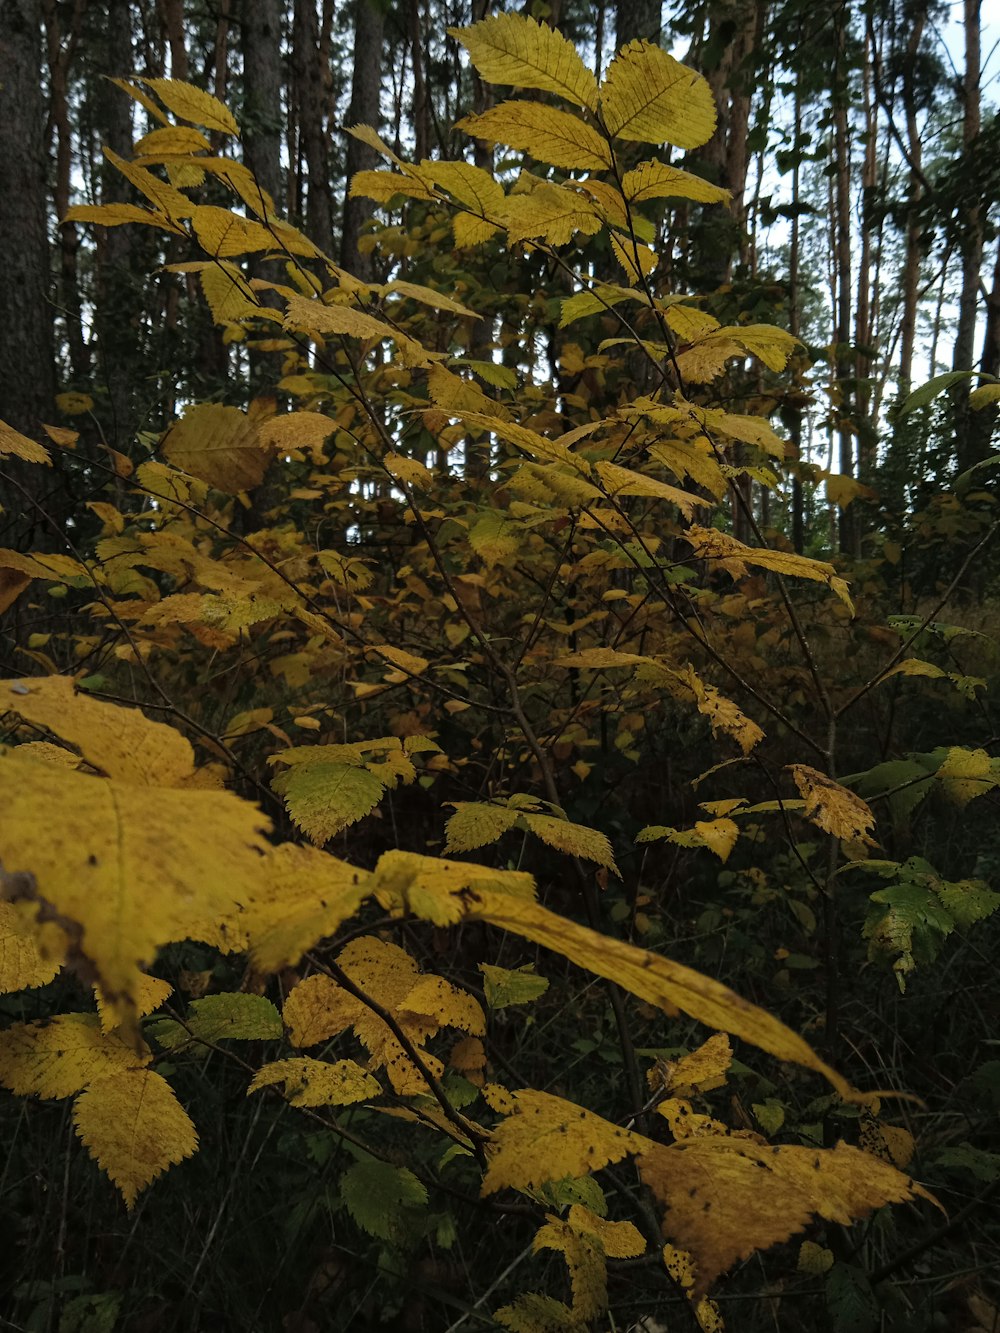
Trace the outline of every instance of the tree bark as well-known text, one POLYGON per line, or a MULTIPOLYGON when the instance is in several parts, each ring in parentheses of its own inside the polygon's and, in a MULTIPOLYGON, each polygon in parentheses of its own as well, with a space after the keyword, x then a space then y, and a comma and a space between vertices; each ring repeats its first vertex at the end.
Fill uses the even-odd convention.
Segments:
POLYGON ((306 174, 305 230, 308 236, 324 251, 329 251, 332 244, 333 216, 326 111, 328 85, 330 74, 315 0, 295 0, 293 15, 293 36, 292 53, 298 115, 299 148, 305 162, 306 174))
MULTIPOLYGON (((42 14, 39 0, 0 0, 0 251, 5 259, 0 293, 0 415, 18 430, 36 437, 40 421, 52 419, 55 388, 54 346, 47 208, 47 170, 44 131, 47 110, 42 91, 42 14)), ((5 508, 12 498, 0 495, 5 508)))
POLYGON ((634 40, 643 39, 656 43, 660 43, 662 24, 662 0, 616 0, 615 11, 615 32, 616 50, 634 40))
MULTIPOLYGON (((377 0, 356 0, 355 43, 351 101, 346 125, 368 124, 378 128, 381 119, 380 104, 384 18, 377 0)), ((374 266, 370 254, 360 254, 358 246, 363 224, 370 211, 370 204, 362 198, 353 197, 346 193, 340 256, 340 265, 365 281, 374 281, 374 266)), ((346 175, 348 184, 357 171, 374 168, 380 163, 374 150, 349 135, 347 144, 346 175)))
MULTIPOLYGON (((967 370, 973 366, 984 241, 984 210, 976 201, 963 208, 960 227, 961 284, 958 307, 958 319, 953 347, 952 369, 967 370)), ((964 0, 965 62, 962 91, 963 105, 963 149, 969 155, 981 129, 981 55, 980 0, 964 0)), ((963 381, 951 391, 958 471, 964 471, 979 459, 973 455, 969 402, 970 381, 963 381)))

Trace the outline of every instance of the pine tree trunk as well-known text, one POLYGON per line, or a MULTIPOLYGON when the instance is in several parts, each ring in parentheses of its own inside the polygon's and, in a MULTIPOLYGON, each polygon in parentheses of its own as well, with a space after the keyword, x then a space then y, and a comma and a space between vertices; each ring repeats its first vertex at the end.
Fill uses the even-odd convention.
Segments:
MULTIPOLYGON (((984 218, 982 206, 975 202, 961 211, 960 226, 961 284, 958 309, 958 319, 953 347, 952 366, 954 370, 967 370, 973 367, 984 241, 984 218)), ((981 129, 981 77, 980 0, 964 0, 965 64, 963 83, 963 146, 968 154, 981 129)), ((966 379, 951 391, 958 471, 963 472, 979 459, 974 455, 969 404, 970 383, 966 379)))
MULTIPOLYGON (((346 124, 349 128, 360 123, 378 127, 381 119, 380 103, 383 33, 384 24, 382 11, 377 0, 356 0, 355 43, 351 102, 346 124)), ((374 268, 370 254, 360 254, 358 246, 362 227, 371 210, 370 202, 348 194, 345 201, 340 260, 342 266, 364 280, 371 281, 374 277, 374 268)), ((347 142, 346 171, 348 184, 356 171, 375 168, 379 163, 378 155, 373 150, 350 135, 347 142)))
MULTIPOLYGON (((47 169, 44 136, 46 106, 42 91, 42 15, 39 0, 0 0, 0 250, 5 265, 0 297, 0 414, 11 426, 36 437, 40 421, 52 419, 55 388, 50 261, 47 222, 47 169)), ((11 505, 22 507, 11 496, 0 494, 5 510, 11 505)))

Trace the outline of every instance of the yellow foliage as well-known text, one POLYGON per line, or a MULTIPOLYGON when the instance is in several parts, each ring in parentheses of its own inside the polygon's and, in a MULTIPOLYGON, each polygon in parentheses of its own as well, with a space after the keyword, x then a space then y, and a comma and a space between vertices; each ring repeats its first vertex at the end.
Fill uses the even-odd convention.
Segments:
POLYGON ((188 408, 182 417, 167 430, 161 445, 163 456, 172 465, 220 490, 233 494, 256 487, 262 481, 270 459, 270 451, 262 445, 256 425, 247 415, 237 408, 214 403, 203 403, 188 408))
POLYGON ((814 1053, 805 1041, 768 1012, 753 1005, 717 981, 683 965, 599 933, 552 913, 530 898, 498 889, 503 873, 398 852, 384 853, 373 873, 375 895, 387 906, 410 911, 443 926, 466 918, 482 920, 555 951, 591 973, 608 978, 648 1003, 667 1009, 677 1009, 715 1029, 737 1036, 785 1061, 800 1064, 822 1074, 845 1098, 855 1096, 849 1084, 814 1053), (449 864, 462 874, 447 872, 449 864))
POLYGON ((181 119, 219 133, 239 137, 239 128, 229 109, 214 96, 182 80, 163 78, 148 78, 141 80, 160 100, 171 113, 181 119))
POLYGON ((715 131, 716 109, 709 85, 702 75, 678 62, 661 47, 650 42, 638 40, 621 49, 610 64, 600 89, 600 105, 603 120, 611 136, 655 144, 668 143, 683 149, 694 149, 707 142, 715 131))
POLYGON ((378 343, 387 338, 395 341, 397 354, 402 364, 409 366, 424 366, 440 354, 428 352, 421 344, 380 319, 346 304, 327 304, 318 298, 312 299, 296 295, 288 295, 286 302, 286 312, 283 322, 285 329, 301 332, 315 338, 324 339, 332 335, 378 343))
POLYGON ((354 1061, 346 1059, 330 1063, 306 1057, 296 1057, 265 1064, 256 1072, 247 1090, 247 1095, 267 1086, 283 1085, 282 1094, 291 1105, 300 1107, 341 1106, 369 1100, 382 1094, 382 1089, 377 1080, 354 1061))
POLYGON ((490 82, 554 93, 579 106, 595 111, 597 104, 597 84, 594 75, 584 64, 575 47, 558 29, 512 13, 506 13, 487 18, 469 27, 449 30, 449 34, 465 47, 474 65, 484 79, 490 82))
POLYGON ((540 103, 516 100, 501 103, 479 115, 468 116, 456 123, 456 127, 478 138, 493 143, 502 143, 525 152, 540 161, 565 170, 602 171, 611 167, 611 151, 606 141, 580 117, 540 103))
POLYGON ((61 967, 61 959, 44 957, 35 936, 14 904, 0 900, 0 994, 7 994, 24 989, 45 985, 55 977, 61 967))
POLYGON ((195 771, 193 747, 175 728, 147 719, 138 708, 128 708, 100 700, 76 690, 72 678, 52 676, 0 682, 0 706, 75 746, 89 765, 114 781, 141 787, 156 786, 181 788, 191 784, 195 771))
POLYGON ((565 1099, 532 1089, 514 1092, 515 1110, 507 1115, 494 1130, 488 1168, 482 1184, 483 1196, 504 1188, 532 1191, 553 1180, 587 1175, 642 1149, 644 1139, 565 1099))
POLYGON ((1000 761, 992 757, 983 749, 972 750, 961 747, 951 747, 937 771, 937 777, 942 782, 945 795, 957 805, 964 806, 976 797, 985 794, 1000 785, 1000 761))
POLYGON ((37 1022, 12 1025, 4 1030, 0 1050, 0 1083, 19 1095, 35 1095, 45 1098, 64 1098, 77 1093, 95 1080, 116 1072, 147 1065, 152 1057, 144 1042, 137 1048, 117 1033, 104 1031, 98 1014, 64 1013, 37 1022))
POLYGON ((640 203, 651 199, 677 197, 704 203, 727 203, 730 198, 730 192, 688 172, 656 160, 648 160, 622 175, 622 194, 632 203, 640 203))
POLYGON ((807 765, 797 764, 788 766, 804 802, 804 814, 818 827, 843 841, 860 843, 870 846, 876 845, 870 835, 875 823, 875 816, 865 801, 824 774, 807 765))
POLYGON ((151 1069, 132 1068, 100 1079, 88 1087, 75 1101, 73 1116, 76 1131, 92 1156, 120 1190, 130 1212, 139 1193, 169 1166, 179 1163, 197 1150, 198 1138, 194 1126, 167 1082, 151 1069))
POLYGON ((141 965, 151 960, 160 945, 190 937, 205 920, 229 919, 244 894, 261 894, 265 832, 270 824, 254 806, 227 793, 198 790, 187 791, 119 783, 40 765, 16 764, 0 757, 0 798, 5 810, 0 832, 0 862, 14 871, 27 871, 31 877, 30 898, 55 914, 75 957, 87 961, 117 1017, 132 1021, 143 988, 141 965))
POLYGON ((893 1167, 842 1143, 831 1149, 756 1144, 750 1140, 718 1134, 687 1139, 667 1147, 649 1142, 637 1160, 641 1178, 664 1208, 663 1231, 674 1244, 690 1253, 694 1263, 693 1296, 703 1296, 718 1276, 751 1253, 788 1239, 817 1216, 844 1225, 886 1204, 928 1194, 893 1167))
POLYGON ((41 445, 27 437, 4 421, 0 420, 0 457, 12 456, 27 462, 43 464, 51 466, 51 458, 48 451, 41 445))

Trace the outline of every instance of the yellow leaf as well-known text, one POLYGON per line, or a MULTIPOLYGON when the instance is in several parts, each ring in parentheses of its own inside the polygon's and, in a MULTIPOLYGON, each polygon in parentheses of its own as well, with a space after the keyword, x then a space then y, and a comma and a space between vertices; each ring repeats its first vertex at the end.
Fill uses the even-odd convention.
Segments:
POLYGON ((625 173, 622 178, 622 190, 624 197, 632 203, 638 203, 651 199, 669 197, 685 198, 704 203, 729 202, 730 192, 688 172, 655 160, 642 162, 635 168, 625 173))
POLYGON ((478 320, 482 317, 469 307, 443 293, 424 285, 396 279, 379 288, 385 297, 397 297, 410 299, 434 309, 447 311, 464 317, 478 320))
POLYGON ((535 1191, 550 1181, 585 1176, 642 1149, 645 1141, 639 1136, 559 1097, 532 1089, 514 1092, 515 1110, 507 1114, 494 1131, 489 1164, 480 1190, 484 1196, 504 1188, 535 1191))
POLYGON ((182 417, 167 430, 161 445, 163 455, 172 465, 222 491, 233 494, 252 489, 262 481, 270 459, 270 452, 262 446, 256 424, 238 408, 212 403, 201 403, 188 408, 182 417))
POLYGON ((449 34, 466 48, 475 67, 487 82, 523 88, 533 88, 557 94, 576 105, 595 111, 597 104, 597 84, 594 75, 584 64, 575 46, 557 29, 520 15, 504 13, 483 20, 465 29, 449 29, 449 34))
POLYGON ((0 1083, 18 1095, 37 1095, 44 1098, 63 1098, 77 1093, 95 1079, 120 1070, 146 1065, 153 1057, 143 1042, 137 1052, 135 1045, 124 1041, 120 1035, 103 1031, 97 1014, 63 1013, 36 1022, 10 1025, 0 1036, 0 1083))
POLYGON ((598 647, 565 654, 551 660, 553 666, 578 669, 608 669, 620 667, 631 667, 653 663, 654 659, 645 656, 628 653, 609 647, 598 647))
POLYGON ((320 847, 345 828, 363 818, 375 808, 385 791, 385 784, 367 769, 343 763, 318 761, 296 764, 288 771, 272 779, 272 788, 284 798, 286 807, 294 823, 320 847))
POLYGON ((192 208, 191 222, 198 241, 204 252, 216 259, 226 259, 252 253, 277 249, 278 245, 272 232, 259 222, 239 216, 228 209, 212 206, 203 205, 192 208))
POLYGON ((285 843, 269 850, 262 873, 264 888, 258 899, 248 902, 241 923, 249 936, 253 963, 259 971, 270 974, 297 963, 303 954, 321 940, 332 935, 344 921, 353 916, 368 894, 367 873, 315 848, 285 843))
POLYGON ((389 473, 396 479, 407 485, 414 486, 420 489, 427 489, 431 487, 434 479, 432 473, 423 462, 391 451, 383 458, 383 463, 389 473))
MULTIPOLYGON (((136 1017, 144 1017, 152 1013, 163 1004, 173 991, 171 984, 159 978, 143 974, 140 979, 136 1002, 136 1017)), ((93 987, 103 1032, 112 1032, 120 1025, 120 1019, 106 999, 100 985, 93 987)))
POLYGON ((727 490, 727 482, 707 443, 689 441, 671 440, 652 445, 649 450, 650 457, 663 464, 681 480, 689 476, 698 485, 702 486, 718 499, 722 498, 727 490))
POLYGON ((723 1135, 687 1139, 667 1147, 650 1142, 637 1161, 641 1177, 660 1203, 667 1206, 662 1225, 669 1239, 692 1255, 695 1267, 692 1293, 699 1297, 738 1260, 784 1240, 805 1228, 815 1215, 844 1226, 887 1203, 901 1202, 926 1193, 893 1167, 842 1143, 831 1149, 789 1146, 774 1147, 723 1135))
POLYGON ((470 918, 485 921, 550 949, 595 974, 612 980, 633 994, 660 1008, 676 1008, 710 1027, 737 1036, 783 1060, 797 1063, 822 1074, 845 1098, 854 1096, 849 1084, 815 1054, 806 1042, 772 1015, 743 999, 719 982, 671 960, 591 930, 545 909, 510 882, 511 875, 465 864, 440 861, 435 873, 432 859, 405 852, 387 852, 380 859, 373 874, 375 896, 387 907, 406 910, 442 926, 470 918))
POLYGON ((668 143, 683 149, 694 149, 707 142, 715 131, 716 111, 711 90, 706 80, 695 71, 682 65, 659 46, 646 41, 634 41, 618 52, 608 69, 600 90, 601 113, 609 133, 616 137, 652 143, 668 143))
POLYGON ((698 558, 718 560, 737 578, 745 576, 745 566, 749 564, 783 576, 798 577, 825 583, 843 598, 847 595, 834 585, 844 581, 837 579, 833 565, 789 552, 747 546, 731 536, 716 529, 707 529, 697 526, 689 526, 684 535, 698 558))
POLYGON ((394 339, 401 364, 408 366, 422 366, 441 354, 427 352, 419 343, 383 321, 347 305, 339 304, 326 305, 322 300, 292 295, 287 298, 287 309, 283 324, 286 329, 303 332, 313 337, 342 336, 368 341, 379 342, 386 338, 394 339))
POLYGON ((579 116, 536 102, 515 100, 501 103, 479 115, 470 115, 457 122, 455 127, 485 141, 504 144, 529 154, 540 161, 565 170, 602 171, 611 167, 611 153, 608 143, 579 116))
POLYGON ((585 476, 589 475, 590 469, 586 461, 574 455, 568 446, 558 440, 550 440, 531 429, 498 417, 481 413, 455 410, 455 415, 459 416, 469 427, 490 431, 540 461, 563 463, 585 476))
MULTIPOLYGON (((194 206, 188 197, 143 167, 125 160, 105 146, 102 151, 106 159, 134 186, 137 191, 148 199, 162 216, 161 225, 166 225, 169 229, 183 233, 180 223, 191 215, 194 206)), ((127 207, 126 205, 114 205, 115 210, 127 207)), ((79 216, 76 210, 72 210, 75 216, 79 216)), ((144 210, 135 210, 141 214, 144 210)))
POLYGON ((715 853, 725 864, 739 836, 738 826, 731 819, 722 818, 711 821, 697 821, 692 830, 678 830, 664 826, 650 826, 641 830, 636 837, 636 842, 643 843, 664 839, 678 845, 688 847, 706 847, 715 853))
POLYGON ((234 117, 227 107, 214 96, 182 80, 162 78, 146 78, 141 81, 156 95, 167 109, 178 118, 217 132, 239 137, 239 129, 234 117))
POLYGON ((134 146, 135 157, 144 158, 193 154, 211 151, 211 143, 201 132, 187 126, 171 125, 155 129, 142 137, 134 146))
POLYGON ((511 243, 527 240, 543 240, 551 246, 567 245, 577 232, 587 235, 595 235, 601 228, 601 219, 593 205, 576 191, 544 181, 528 193, 507 196, 503 214, 503 220, 511 243))
POLYGON ((629 237, 625 237, 613 231, 610 236, 613 253, 624 271, 629 282, 633 285, 637 284, 655 268, 657 261, 657 256, 651 248, 629 237))
POLYGON ((149 1069, 131 1069, 101 1079, 87 1088, 75 1101, 73 1116, 76 1131, 91 1155, 119 1189, 130 1212, 141 1191, 166 1169, 192 1155, 197 1149, 198 1137, 193 1124, 169 1085, 160 1075, 149 1069))
POLYGON ((519 1294, 514 1301, 493 1312, 493 1319, 513 1333, 587 1333, 593 1326, 590 1320, 581 1320, 563 1303, 549 1296, 533 1292, 519 1294))
POLYGON ((858 796, 817 770, 806 765, 795 764, 788 766, 804 802, 804 815, 820 828, 843 841, 862 843, 869 846, 876 845, 870 835, 875 823, 875 816, 867 804, 858 796))
POLYGON ((518 811, 505 806, 481 802, 447 802, 457 812, 449 818, 446 825, 446 841, 444 849, 446 854, 471 850, 493 843, 506 832, 516 826, 519 816, 518 811))
POLYGON ((576 1230, 570 1220, 548 1215, 546 1224, 537 1232, 533 1242, 533 1250, 552 1249, 562 1253, 568 1266, 573 1299, 572 1310, 575 1317, 588 1321, 597 1317, 607 1307, 607 1268, 604 1254, 596 1237, 590 1232, 576 1230))
POLYGON ((199 276, 202 289, 215 323, 220 325, 248 318, 260 318, 263 312, 260 301, 255 298, 244 277, 237 267, 222 259, 205 266, 200 272, 199 276))
POLYGON ((704 498, 672 486, 644 474, 634 472, 609 461, 598 461, 593 468, 611 496, 636 496, 660 499, 676 505, 685 518, 690 519, 696 506, 706 506, 709 502, 704 498))
POLYGON ((799 340, 785 330, 773 325, 750 325, 724 326, 717 330, 715 336, 720 339, 730 339, 740 344, 746 352, 756 357, 775 373, 784 370, 790 356, 800 344, 799 340))
POLYGON ((827 473, 824 478, 827 501, 831 504, 846 510, 855 499, 873 499, 876 493, 853 477, 840 474, 827 473))
POLYGON ((0 994, 7 994, 29 988, 45 985, 55 977, 61 967, 61 959, 44 957, 35 936, 14 905, 0 899, 0 994))
POLYGON ((130 224, 139 224, 152 226, 158 229, 172 231, 182 231, 178 224, 172 223, 164 213, 151 211, 132 204, 121 203, 100 205, 73 205, 66 211, 65 220, 88 223, 109 227, 130 224))
POLYGON ((360 1001, 325 974, 314 974, 297 984, 287 996, 283 1008, 282 1017, 292 1045, 298 1048, 309 1048, 338 1035, 364 1014, 364 1007, 360 1001))
POLYGON ((0 457, 13 456, 27 462, 51 465, 51 458, 47 450, 41 445, 22 434, 4 421, 0 420, 0 457))
POLYGON ((64 930, 74 930, 76 956, 88 960, 114 1013, 123 1020, 133 1020, 143 987, 141 965, 152 959, 158 946, 190 937, 195 922, 232 915, 246 893, 260 892, 265 832, 271 826, 254 806, 228 793, 135 786, 34 764, 16 764, 0 757, 0 802, 5 814, 0 826, 0 862, 11 870, 28 872, 32 882, 25 896, 43 906, 46 915, 55 912, 64 930))
POLYGON ((306 1107, 348 1105, 380 1096, 383 1090, 377 1080, 354 1061, 346 1059, 330 1063, 306 1057, 296 1057, 265 1064, 255 1075, 247 1090, 247 1095, 266 1086, 283 1085, 282 1094, 292 1106, 306 1107))
POLYGON ((695 1282, 694 1263, 690 1253, 668 1243, 663 1246, 662 1254, 665 1267, 669 1275, 687 1296, 691 1304, 691 1309, 700 1330, 704 1333, 724 1333, 725 1325, 718 1307, 715 1302, 703 1297, 699 1299, 692 1294, 695 1282))
POLYGON ((590 1209, 580 1204, 572 1204, 569 1210, 567 1221, 578 1233, 592 1235, 598 1240, 605 1255, 614 1258, 630 1258, 642 1256, 646 1249, 645 1239, 633 1223, 626 1221, 610 1221, 597 1215, 590 1209))
POLYGON ((994 404, 1000 402, 1000 384, 993 383, 980 386, 970 392, 969 399, 969 405, 972 410, 977 411, 994 404))
POLYGON ((0 708, 45 729, 78 748, 86 762, 113 780, 134 786, 183 787, 190 785, 195 774, 194 753, 188 740, 172 727, 147 719, 138 708, 129 708, 99 700, 84 692, 77 692, 73 681, 67 677, 54 676, 14 681, 0 681, 0 708))
POLYGON ((482 559, 488 568, 492 568, 515 557, 521 549, 525 534, 523 527, 500 512, 491 510, 479 516, 469 532, 469 542, 472 548, 482 559))
POLYGON ((704 1092, 713 1090, 725 1084, 725 1076, 732 1062, 733 1055, 728 1036, 722 1032, 711 1037, 696 1050, 673 1061, 658 1061, 651 1074, 656 1074, 658 1086, 674 1095, 685 1096, 694 1091, 704 1092))
POLYGON ((972 750, 959 747, 951 747, 937 771, 937 777, 942 782, 946 796, 960 806, 964 806, 975 797, 985 794, 1000 785, 1000 761, 994 759, 983 749, 972 750))
POLYGON ((735 703, 723 695, 712 685, 702 681, 689 664, 683 671, 674 674, 677 680, 691 692, 699 712, 706 716, 714 735, 722 732, 731 736, 746 755, 763 739, 764 733, 757 723, 745 715, 735 703))
POLYGON ((364 197, 369 198, 380 204, 387 204, 396 196, 400 195, 429 201, 435 198, 433 190, 416 175, 381 169, 359 171, 352 176, 349 193, 351 197, 364 197))
POLYGON ((895 665, 881 677, 882 682, 896 675, 924 677, 936 679, 945 677, 947 673, 941 668, 933 664, 920 659, 912 658, 907 658, 895 665))
POLYGON ((597 830, 549 815, 523 812, 521 818, 528 828, 546 844, 568 855, 592 861, 610 870, 620 878, 620 873, 615 863, 612 847, 606 835, 597 830))
POLYGON ((296 450, 307 450, 311 452, 313 463, 324 462, 323 446, 336 429, 336 423, 321 413, 309 411, 295 411, 270 417, 258 427, 261 444, 280 454, 296 450))

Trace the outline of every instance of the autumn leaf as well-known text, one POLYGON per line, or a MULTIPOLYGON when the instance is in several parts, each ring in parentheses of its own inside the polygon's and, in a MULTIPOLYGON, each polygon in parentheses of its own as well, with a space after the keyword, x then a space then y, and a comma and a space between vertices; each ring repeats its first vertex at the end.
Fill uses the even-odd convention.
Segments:
POLYGON ((667 1147, 649 1142, 637 1160, 640 1176, 666 1210, 662 1224, 667 1238, 693 1256, 695 1271, 692 1295, 703 1296, 715 1280, 741 1258, 782 1241, 804 1229, 815 1215, 845 1226, 887 1203, 902 1202, 927 1193, 890 1165, 842 1142, 832 1149, 790 1146, 775 1147, 724 1135, 691 1138, 667 1147))
POLYGON ((505 13, 487 18, 468 27, 449 29, 449 34, 464 46, 480 75, 489 82, 556 93, 574 104, 594 110, 597 104, 597 84, 594 75, 584 64, 575 46, 556 28, 517 14, 505 13))
POLYGON ((814 768, 800 763, 789 767, 804 802, 804 814, 818 827, 843 841, 860 843, 869 846, 876 845, 870 834, 875 824, 875 817, 868 805, 858 796, 814 768))
POLYGON ((565 1099, 532 1089, 514 1092, 515 1110, 504 1117, 494 1131, 488 1168, 482 1184, 482 1195, 487 1195, 503 1188, 532 1191, 552 1180, 587 1175, 642 1149, 642 1138, 565 1099))
POLYGON ((193 1124, 168 1083, 153 1070, 132 1068, 100 1079, 92 1084, 75 1100, 73 1115, 76 1131, 91 1155, 119 1189, 130 1212, 140 1192, 166 1169, 192 1155, 197 1149, 198 1137, 193 1124))
POLYGON ((270 451, 262 446, 256 424, 239 409, 215 403, 202 403, 188 408, 182 417, 167 430, 161 445, 163 456, 172 464, 222 491, 233 494, 252 489, 261 484, 270 459, 270 451))
POLYGON ((808 1043, 772 1015, 749 1002, 714 979, 661 956, 591 930, 545 909, 529 896, 499 889, 501 873, 454 863, 454 872, 446 872, 447 862, 439 862, 437 872, 423 864, 433 859, 402 852, 387 852, 380 859, 373 874, 373 888, 378 900, 396 910, 409 910, 442 926, 468 918, 485 921, 559 953, 588 971, 611 980, 647 1002, 668 1009, 675 1008, 717 1030, 737 1036, 783 1060, 800 1064, 822 1074, 848 1100, 855 1095, 849 1083, 816 1055, 808 1043))
POLYGON ((44 957, 29 924, 24 921, 18 909, 14 904, 0 900, 0 995, 48 984, 56 975, 61 967, 61 959, 44 957))
POLYGON ((127 708, 98 699, 77 689, 69 677, 52 676, 13 681, 0 681, 0 707, 46 729, 77 748, 89 765, 116 781, 137 786, 183 787, 190 784, 195 773, 194 753, 188 740, 172 727, 147 719, 138 708, 127 708))
POLYGON ((294 1057, 266 1064, 256 1072, 247 1090, 247 1095, 268 1086, 281 1086, 282 1094, 291 1105, 300 1107, 341 1106, 369 1100, 382 1094, 382 1089, 377 1080, 354 1061, 345 1059, 330 1063, 308 1057, 294 1057))
POLYGON ((187 938, 206 919, 229 918, 238 911, 240 896, 262 893, 263 835, 270 825, 253 805, 227 793, 127 785, 38 764, 24 765, 0 757, 0 798, 5 810, 0 832, 0 862, 11 869, 31 872, 32 886, 18 895, 30 897, 47 916, 54 915, 78 957, 91 965, 109 1005, 123 1022, 133 1016, 142 990, 142 967, 162 944, 187 938))
POLYGON ((514 100, 489 108, 481 114, 468 116, 456 123, 455 128, 492 143, 502 143, 529 154, 538 160, 566 170, 589 171, 607 171, 611 165, 611 153, 607 142, 580 117, 537 102, 514 100))
POLYGON ((3 420, 0 420, 0 457, 12 456, 26 462, 51 466, 51 458, 48 451, 41 445, 27 437, 3 420))
POLYGON ((291 818, 318 846, 322 846, 345 828, 358 821, 373 810, 385 792, 385 784, 366 768, 350 764, 323 761, 297 764, 272 779, 272 788, 283 797, 291 818))
POLYGON ((262 869, 262 889, 258 897, 247 902, 239 923, 248 935, 254 966, 266 974, 297 964, 303 954, 321 940, 333 935, 342 922, 353 916, 369 892, 367 873, 316 848, 285 843, 268 850, 262 869))
POLYGON ((169 78, 144 78, 142 83, 153 92, 170 112, 179 118, 213 131, 239 137, 239 128, 232 114, 226 106, 212 95, 185 81, 169 78))
POLYGON ((697 148, 708 141, 715 130, 716 111, 711 89, 702 75, 678 62, 658 45, 642 40, 632 42, 620 50, 610 64, 600 89, 601 114, 608 131, 614 137, 657 144, 668 143, 683 149, 697 148))
POLYGON ((63 1098, 75 1094, 92 1082, 109 1074, 146 1065, 153 1057, 143 1042, 139 1051, 119 1034, 105 1032, 97 1014, 64 1013, 31 1023, 11 1025, 0 1034, 0 1083, 18 1095, 35 1095, 45 1098, 63 1098))

